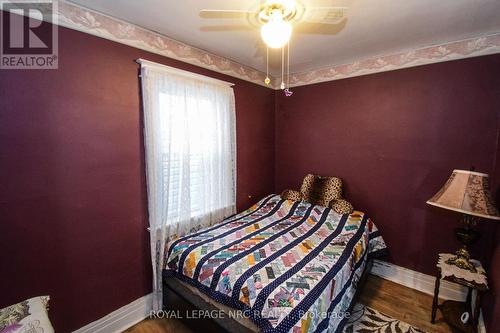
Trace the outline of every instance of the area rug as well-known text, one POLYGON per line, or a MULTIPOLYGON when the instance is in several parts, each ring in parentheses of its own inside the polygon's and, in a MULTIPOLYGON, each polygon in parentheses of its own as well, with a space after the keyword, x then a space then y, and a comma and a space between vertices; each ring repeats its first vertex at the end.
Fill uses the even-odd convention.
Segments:
POLYGON ((344 329, 344 333, 367 333, 371 332, 384 333, 427 333, 419 329, 399 320, 390 317, 373 309, 358 303, 355 305, 350 318, 344 329))

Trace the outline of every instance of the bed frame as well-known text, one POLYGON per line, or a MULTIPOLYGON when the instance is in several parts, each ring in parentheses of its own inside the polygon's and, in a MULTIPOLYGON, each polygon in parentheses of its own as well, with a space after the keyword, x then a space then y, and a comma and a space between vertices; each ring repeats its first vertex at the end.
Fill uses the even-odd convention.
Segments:
MULTIPOLYGON (((163 298, 164 310, 171 311, 178 311, 185 314, 185 311, 194 310, 220 311, 220 309, 209 303, 199 296, 194 293, 183 285, 179 280, 174 277, 168 277, 163 279, 163 298)), ((183 323, 196 331, 211 332, 222 332, 235 333, 257 333, 258 331, 253 330, 232 318, 200 319, 194 320, 183 320, 183 323)), ((355 295, 348 311, 349 313, 359 299, 373 263, 373 259, 368 259, 364 270, 358 283, 355 295)))

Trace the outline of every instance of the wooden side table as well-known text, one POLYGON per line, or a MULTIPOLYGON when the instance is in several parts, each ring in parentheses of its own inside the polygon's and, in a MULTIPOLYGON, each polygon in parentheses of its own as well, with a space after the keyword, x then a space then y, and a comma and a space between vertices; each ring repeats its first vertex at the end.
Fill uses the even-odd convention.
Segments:
POLYGON ((477 273, 473 273, 467 270, 445 263, 449 259, 455 255, 444 253, 438 255, 438 261, 437 265, 438 271, 436 278, 433 302, 432 310, 431 323, 435 323, 436 312, 438 308, 441 311, 445 321, 453 327, 465 333, 476 333, 477 331, 479 314, 482 294, 488 289, 485 271, 480 262, 476 260, 470 260, 476 268, 477 273), (462 285, 468 288, 467 298, 465 302, 451 301, 446 301, 438 306, 438 300, 441 279, 462 285), (461 317, 464 312, 469 313, 469 319, 465 324, 461 321, 461 317), (472 291, 477 290, 477 294, 474 306, 472 304, 472 291))

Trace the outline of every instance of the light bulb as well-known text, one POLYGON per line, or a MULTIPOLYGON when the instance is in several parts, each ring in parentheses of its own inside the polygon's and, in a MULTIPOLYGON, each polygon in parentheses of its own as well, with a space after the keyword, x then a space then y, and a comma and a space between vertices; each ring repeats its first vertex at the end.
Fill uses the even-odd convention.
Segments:
POLYGON ((261 34, 262 38, 267 45, 271 48, 280 48, 287 44, 291 36, 292 32, 292 27, 290 23, 284 21, 279 13, 276 12, 271 14, 270 20, 262 26, 261 30, 261 34))

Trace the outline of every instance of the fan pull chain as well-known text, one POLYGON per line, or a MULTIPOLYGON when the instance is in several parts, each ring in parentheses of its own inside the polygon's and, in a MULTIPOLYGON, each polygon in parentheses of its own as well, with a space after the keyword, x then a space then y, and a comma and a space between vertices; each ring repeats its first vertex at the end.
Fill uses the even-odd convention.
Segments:
POLYGON ((266 46, 266 77, 264 83, 267 85, 269 85, 271 81, 269 77, 269 49, 267 45, 266 46))
POLYGON ((285 89, 284 76, 284 53, 285 49, 286 48, 282 47, 281 58, 281 80, 280 89, 284 90, 285 89))
POLYGON ((286 97, 290 97, 293 93, 294 92, 290 91, 290 42, 291 42, 290 40, 287 44, 287 80, 286 89, 284 89, 284 93, 286 97))
POLYGON ((290 87, 289 83, 290 77, 290 41, 287 45, 287 83, 286 85, 288 89, 290 87))

